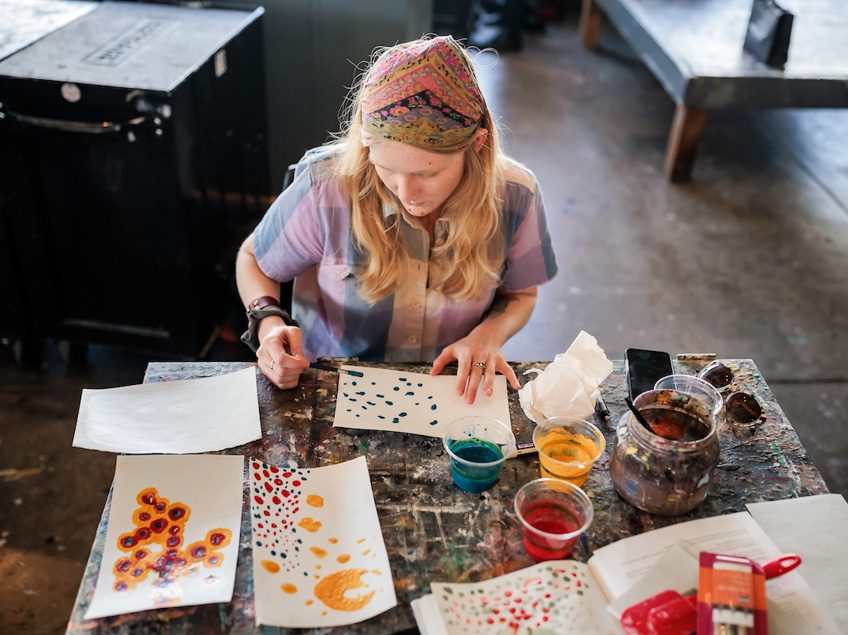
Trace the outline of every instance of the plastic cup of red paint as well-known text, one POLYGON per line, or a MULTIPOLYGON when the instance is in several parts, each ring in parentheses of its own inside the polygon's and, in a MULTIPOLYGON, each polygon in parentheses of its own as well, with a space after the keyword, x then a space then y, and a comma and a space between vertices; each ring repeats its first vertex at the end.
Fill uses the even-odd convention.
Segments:
POLYGON ((526 553, 537 562, 565 558, 570 554, 577 539, 591 524, 594 513, 591 501, 581 488, 566 481, 549 478, 541 478, 532 481, 521 487, 515 495, 514 504, 516 513, 523 527, 523 542, 526 553))

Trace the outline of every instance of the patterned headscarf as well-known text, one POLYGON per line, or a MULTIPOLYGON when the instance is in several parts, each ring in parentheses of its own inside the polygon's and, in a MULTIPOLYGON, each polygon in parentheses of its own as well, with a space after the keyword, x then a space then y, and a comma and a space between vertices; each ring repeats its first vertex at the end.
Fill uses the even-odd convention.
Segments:
POLYGON ((450 36, 415 41, 390 48, 379 58, 368 72, 363 84, 361 105, 363 133, 390 139, 425 148, 450 147, 468 140, 479 128, 486 106, 475 77, 458 43, 450 36))

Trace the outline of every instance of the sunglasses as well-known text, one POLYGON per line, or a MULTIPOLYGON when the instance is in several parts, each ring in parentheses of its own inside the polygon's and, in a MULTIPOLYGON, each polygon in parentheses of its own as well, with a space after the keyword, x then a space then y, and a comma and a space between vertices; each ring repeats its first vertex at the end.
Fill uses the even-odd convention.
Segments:
MULTIPOLYGON (((727 419, 734 423, 745 424, 751 424, 762 416, 762 407, 757 399, 751 393, 736 390, 724 396, 725 411, 727 419)), ((714 361, 707 365, 698 373, 697 377, 710 384, 722 393, 729 392, 733 384, 734 375, 732 370, 722 362, 714 361)))

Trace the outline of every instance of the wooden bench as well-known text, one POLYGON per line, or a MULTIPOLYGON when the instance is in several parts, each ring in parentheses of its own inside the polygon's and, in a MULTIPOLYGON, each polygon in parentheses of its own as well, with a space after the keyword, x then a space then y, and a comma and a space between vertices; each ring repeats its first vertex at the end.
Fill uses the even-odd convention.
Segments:
POLYGON ((843 108, 848 106, 848 4, 842 0, 781 0, 781 5, 795 14, 788 61, 784 69, 771 68, 759 62, 742 49, 752 4, 752 0, 583 0, 580 29, 583 45, 591 50, 597 47, 604 15, 656 77, 677 105, 666 151, 665 172, 671 181, 681 182, 689 179, 697 145, 707 112, 712 109, 733 108, 843 108))

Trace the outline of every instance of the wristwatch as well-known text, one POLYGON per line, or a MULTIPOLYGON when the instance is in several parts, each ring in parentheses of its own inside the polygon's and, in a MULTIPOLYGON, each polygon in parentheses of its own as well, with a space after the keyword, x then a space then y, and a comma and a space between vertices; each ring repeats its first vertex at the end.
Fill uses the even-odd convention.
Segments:
POLYGON ((260 344, 258 338, 259 323, 264 318, 272 315, 281 317, 286 325, 299 327, 299 323, 290 316, 288 312, 281 308, 277 299, 271 296, 262 296, 251 301, 248 305, 246 313, 248 320, 248 328, 240 337, 241 341, 251 348, 254 352, 258 349, 260 344))

